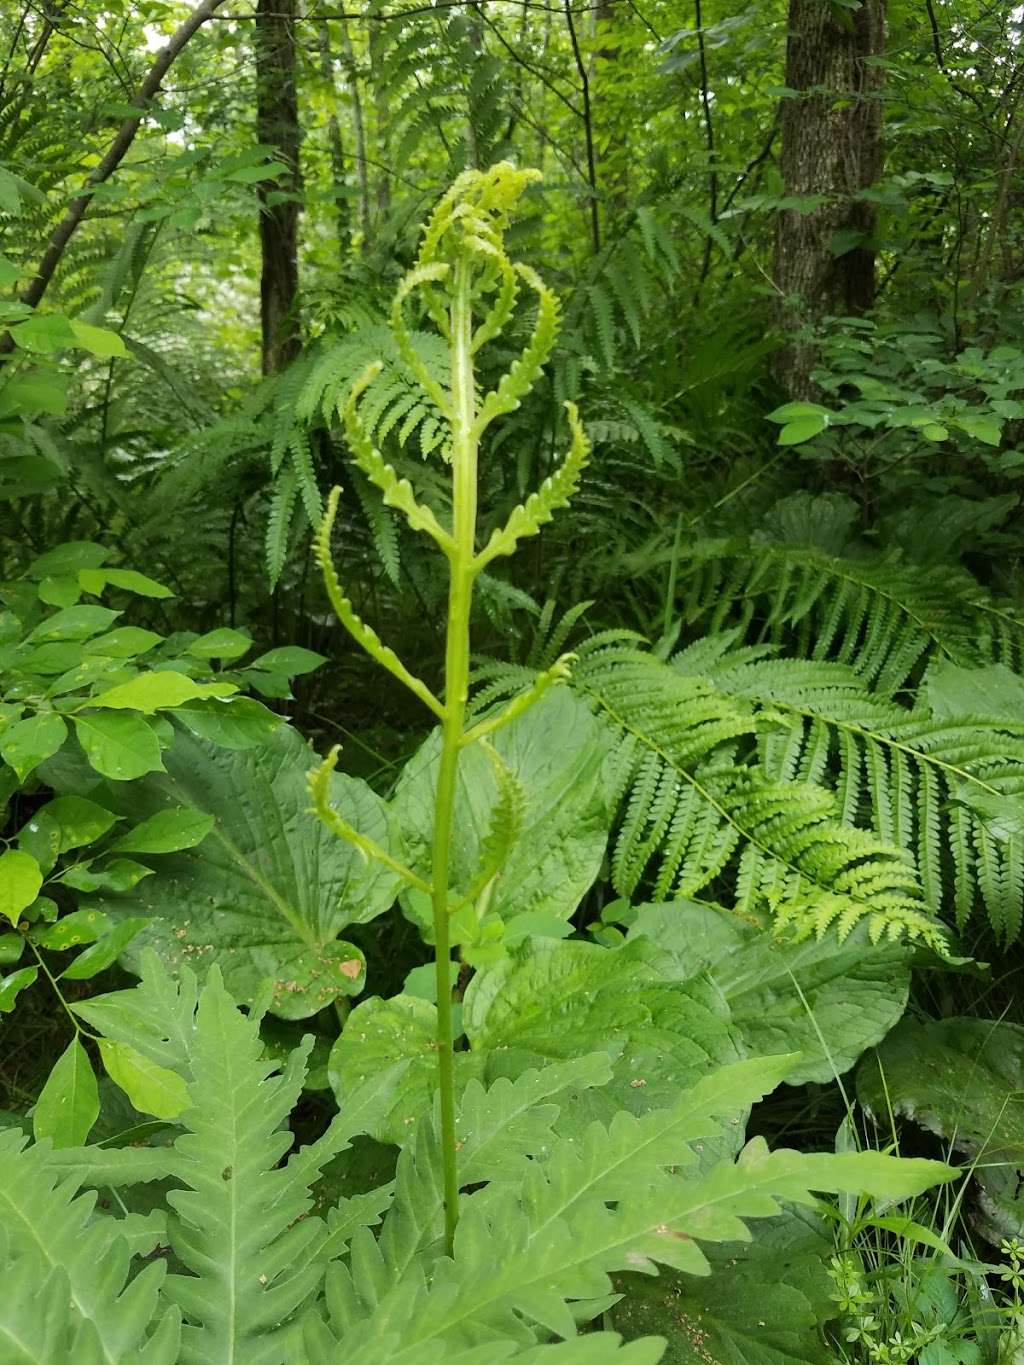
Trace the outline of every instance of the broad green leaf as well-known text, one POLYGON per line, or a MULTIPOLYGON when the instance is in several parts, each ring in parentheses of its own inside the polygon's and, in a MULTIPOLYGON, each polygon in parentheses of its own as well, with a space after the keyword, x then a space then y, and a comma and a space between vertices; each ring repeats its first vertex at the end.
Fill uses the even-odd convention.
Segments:
POLYGON ((209 833, 215 822, 214 817, 191 807, 179 807, 159 811, 123 835, 111 847, 111 851, 123 851, 148 854, 168 853, 190 848, 200 843, 209 833))
POLYGON ((195 700, 173 709, 172 715, 196 737, 228 749, 243 750, 260 746, 283 725, 283 719, 252 698, 236 697, 227 702, 217 699, 195 700))
MULTIPOLYGON (((413 1137, 418 1120, 430 1112, 437 1085, 436 1007, 424 1000, 404 995, 386 1000, 374 997, 357 1005, 346 1020, 344 1030, 332 1048, 328 1062, 328 1077, 343 1113, 352 1094, 374 1074, 387 1075, 389 1083, 376 1094, 374 1106, 365 1119, 365 1131, 377 1141, 406 1146, 413 1137)), ((471 1076, 482 1076, 485 1057, 463 1051, 456 1054, 457 1083, 460 1089, 471 1076)))
POLYGON ((68 578, 51 577, 43 580, 39 585, 38 592, 40 600, 48 604, 62 608, 69 607, 77 603, 81 595, 80 587, 74 579, 68 578))
POLYGON ((229 181, 237 183, 246 184, 258 182, 276 178, 287 173, 288 167, 283 163, 278 161, 260 165, 249 165, 227 172, 224 178, 229 181))
POLYGON ((61 973, 62 978, 77 980, 89 979, 113 964, 145 925, 145 920, 140 917, 121 918, 117 924, 83 952, 61 973))
POLYGON ((0 1013, 11 1013, 15 1007, 19 993, 34 983, 37 978, 39 969, 37 966, 29 966, 17 970, 5 976, 0 979, 0 1013))
POLYGON ((122 339, 116 332, 77 320, 70 320, 70 327, 79 346, 100 358, 129 358, 129 354, 122 339))
POLYGON ((183 674, 169 670, 143 673, 127 682, 114 687, 89 699, 91 705, 111 710, 132 710, 150 714, 157 710, 180 707, 185 702, 202 698, 224 698, 238 691, 237 687, 228 683, 199 683, 183 674))
POLYGON ((197 658, 208 659, 233 660, 242 656, 251 648, 253 643, 250 637, 237 630, 225 627, 217 629, 199 637, 187 646, 187 652, 197 658))
POLYGON ((27 572, 30 577, 41 579, 52 576, 75 574, 79 569, 94 567, 102 563, 109 553, 104 547, 96 543, 87 541, 71 541, 57 546, 38 557, 31 564, 27 572))
POLYGON ((879 1042, 899 1021, 906 1006, 910 980, 909 950, 897 944, 872 945, 863 924, 840 944, 834 935, 795 944, 776 941, 769 931, 712 908, 683 902, 642 908, 628 938, 642 937, 656 948, 659 973, 668 981, 709 980, 729 1007, 733 1028, 751 1056, 798 1050, 802 1058, 787 1079, 790 1084, 827 1083, 850 1068, 867 1048, 879 1042))
POLYGON ((246 667, 291 677, 306 674, 313 671, 326 661, 325 657, 313 651, 295 646, 285 646, 266 652, 247 665, 246 667))
POLYGON ((91 640, 84 647, 84 654, 101 655, 116 659, 134 657, 147 652, 160 642, 162 637, 155 632, 132 626, 118 628, 91 640))
POLYGON ((33 1131, 37 1142, 49 1137, 56 1149, 83 1145, 99 1114, 99 1101, 96 1079, 84 1048, 76 1036, 54 1066, 37 1100, 33 1114, 33 1131))
POLYGON ((0 933, 0 965, 5 966, 14 964, 21 958, 26 943, 21 933, 14 932, 0 933))
POLYGON ((965 1017, 923 1022, 907 1019, 858 1067, 857 1090, 861 1100, 885 1125, 890 1107, 898 1114, 910 1118, 969 1156, 982 1155, 983 1165, 1007 1163, 1024 1168, 1024 1027, 993 1020, 965 1017))
POLYGON ((777 444, 781 446, 790 446, 802 443, 818 435, 825 430, 828 424, 827 414, 822 413, 811 416, 802 416, 786 423, 781 429, 777 438, 777 444))
POLYGON ((993 417, 982 415, 960 415, 954 419, 956 423, 964 432, 985 444, 996 447, 1000 444, 1002 437, 1002 423, 993 417))
POLYGON ((39 922, 52 923, 56 921, 59 913, 59 907, 51 898, 39 895, 23 913, 24 920, 31 924, 39 922))
POLYGON ((116 568, 90 568, 79 570, 78 581, 82 589, 91 595, 96 596, 102 593, 107 586, 112 586, 149 598, 167 599, 174 596, 173 592, 164 585, 136 571, 116 568))
POLYGON ((823 419, 828 417, 829 411, 821 405, 805 401, 793 401, 776 408, 767 415, 767 420, 783 425, 799 419, 808 418, 823 419))
POLYGON ((585 942, 545 938, 520 944, 495 966, 479 972, 469 984, 463 1003, 463 1024, 472 1049, 490 1055, 488 1075, 506 1074, 506 1068, 564 1059, 599 1050, 608 1053, 613 1065, 613 1082, 587 1098, 595 1116, 607 1119, 619 1108, 641 1113, 673 1102, 680 1089, 692 1083, 716 1063, 731 1061, 738 1055, 727 1008, 715 986, 697 977, 685 983, 663 980, 654 946, 642 937, 613 949, 585 942), (558 1002, 549 1010, 540 1002, 558 1002))
POLYGON ((15 413, 32 416, 44 413, 53 416, 64 416, 67 410, 67 375, 41 369, 18 375, 13 375, 6 383, 0 396, 0 418, 5 418, 15 413))
POLYGON ((93 843, 109 831, 121 819, 118 815, 88 798, 76 796, 59 796, 43 805, 29 820, 19 834, 19 843, 26 851, 35 854, 35 845, 41 841, 54 858, 61 853, 93 843))
POLYGON ((144 1114, 151 1114, 161 1119, 169 1120, 178 1117, 189 1104, 188 1088, 184 1079, 174 1071, 158 1066, 129 1045, 100 1037, 98 1046, 107 1074, 126 1094, 134 1107, 144 1114))
POLYGON ((0 914, 13 924, 17 924, 21 913, 35 901, 42 885, 42 874, 38 861, 22 850, 8 848, 0 856, 0 914))
POLYGON ((943 658, 928 669, 921 691, 921 699, 938 721, 983 716, 997 718, 1016 728, 1024 728, 1024 680, 1004 664, 992 664, 977 668, 963 667, 943 658))
POLYGON ((83 655, 83 646, 80 642, 74 643, 49 642, 43 644, 21 656, 19 660, 20 671, 46 676, 66 673, 81 666, 83 655))
POLYGON ((75 346, 77 338, 67 318, 59 314, 35 314, 9 328, 16 346, 32 353, 49 354, 61 348, 75 346))
MULTIPOLYGON (((150 922, 127 956, 129 966, 137 963, 144 948, 152 945, 172 970, 186 963, 201 973, 217 961, 235 998, 250 1003, 268 981, 272 985, 272 1012, 287 1018, 307 1018, 338 997, 360 993, 366 980, 362 953, 338 937, 346 926, 374 919, 393 903, 397 887, 395 875, 334 836, 310 815, 305 776, 317 759, 293 729, 284 726, 261 748, 239 753, 226 752, 182 734, 166 753, 167 774, 135 785, 125 798, 136 815, 186 804, 217 817, 217 823, 201 846, 165 855, 160 872, 138 894, 118 899, 117 913, 151 915, 150 922)), ((357 829, 386 847, 392 841, 387 808, 365 783, 339 774, 332 781, 333 800, 357 829)))
POLYGON ((107 630, 120 613, 111 609, 95 605, 81 604, 60 610, 40 623, 27 638, 34 642, 69 641, 80 641, 107 630))
POLYGON ((50 757, 60 748, 67 736, 67 726, 62 717, 52 712, 42 712, 13 723, 0 731, 0 755, 14 770, 22 782, 39 763, 50 757))
POLYGON ((117 781, 130 780, 162 768, 160 744, 155 731, 141 716, 108 711, 95 711, 73 717, 77 736, 92 767, 102 775, 117 781))
POLYGON ((729 1242, 706 1248, 712 1274, 702 1277, 666 1270, 656 1277, 634 1274, 624 1276, 615 1285, 624 1297, 611 1311, 612 1323, 629 1338, 660 1333, 670 1342, 661 1365, 829 1365, 840 1360, 826 1349, 819 1328, 835 1314, 834 1285, 826 1272, 834 1241, 815 1214, 802 1210, 755 1222, 751 1241, 729 1242))
POLYGON ((110 929, 109 917, 96 909, 87 908, 71 912, 33 937, 40 946, 51 950, 64 951, 70 948, 93 942, 110 929))
MULTIPOLYGON (((584 702, 564 688, 558 688, 494 735, 492 745, 525 794, 525 806, 518 836, 495 883, 488 909, 506 921, 523 912, 546 912, 567 920, 598 874, 607 839, 608 821, 601 769, 610 744, 607 733, 584 702)), ((498 791, 494 768, 479 744, 465 749, 460 758, 451 858, 451 882, 454 899, 474 884, 498 791)), ((406 847, 408 864, 428 878, 440 734, 436 730, 409 761, 399 782, 392 807, 406 847)), ((413 896, 404 903, 429 941, 433 926, 413 896)))
POLYGON ((129 859, 115 859, 96 868, 92 863, 76 866, 63 873, 62 878, 65 884, 81 891, 92 892, 100 890, 119 891, 130 890, 145 878, 154 875, 152 868, 129 859))

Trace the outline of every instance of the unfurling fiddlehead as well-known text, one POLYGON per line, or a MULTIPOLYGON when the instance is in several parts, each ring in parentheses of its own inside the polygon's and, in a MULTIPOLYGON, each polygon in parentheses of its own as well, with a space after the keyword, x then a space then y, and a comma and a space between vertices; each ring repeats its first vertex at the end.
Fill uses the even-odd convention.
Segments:
MULTIPOLYGON (((466 900, 451 902, 449 863, 459 752, 489 736, 569 675, 571 656, 563 656, 502 711, 466 728, 470 662, 470 613, 476 576, 496 557, 513 553, 520 539, 535 534, 574 494, 588 455, 588 444, 574 405, 567 404, 572 446, 560 467, 477 549, 478 456, 481 438, 493 420, 516 409, 542 372, 557 334, 559 309, 556 297, 533 270, 508 258, 504 232, 523 192, 540 174, 501 163, 484 172, 469 170, 457 179, 427 222, 417 262, 398 288, 390 316, 398 352, 449 429, 453 511, 450 528, 444 527, 375 446, 360 416, 359 401, 381 370, 371 365, 355 383, 341 409, 355 465, 382 494, 384 503, 401 512, 412 529, 429 535, 447 557, 449 580, 443 703, 355 613, 339 582, 331 555, 330 538, 340 490, 333 490, 315 545, 331 604, 349 633, 370 656, 407 687, 441 720, 442 745, 435 799, 431 878, 429 885, 361 835, 329 804, 329 780, 336 753, 309 780, 316 813, 338 834, 431 894, 437 970, 437 1039, 442 1142, 444 1151, 446 1240, 450 1252, 459 1211, 455 1139, 449 917, 466 900), (491 391, 478 400, 473 361, 482 346, 498 337, 514 316, 523 283, 538 300, 533 331, 521 353, 491 391), (448 345, 451 377, 447 389, 413 347, 404 309, 417 298, 448 345)), ((519 820, 520 794, 511 776, 500 775, 491 835, 485 840, 482 865, 471 885, 483 896, 499 872, 519 820)))

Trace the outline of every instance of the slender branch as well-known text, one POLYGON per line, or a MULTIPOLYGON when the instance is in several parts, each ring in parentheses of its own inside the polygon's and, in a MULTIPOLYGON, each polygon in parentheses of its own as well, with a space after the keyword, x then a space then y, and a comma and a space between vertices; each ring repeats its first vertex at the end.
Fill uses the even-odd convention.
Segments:
POLYGON ((925 4, 931 33, 932 45, 938 67, 953 89, 962 96, 974 104, 984 114, 982 103, 976 94, 958 82, 951 73, 945 62, 933 0, 925 0, 925 4))
POLYGON ((481 17, 508 52, 514 61, 554 94, 570 111, 577 118, 583 118, 584 114, 554 83, 544 72, 521 56, 509 43, 493 20, 481 12, 481 17))
POLYGON ((590 217, 592 242, 594 253, 600 252, 600 230, 596 162, 588 72, 580 51, 570 0, 565 0, 564 9, 574 57, 581 83, 582 109, 586 148, 590 199, 590 217))
MULTIPOLYGON (((441 0, 435 4, 421 4, 386 14, 376 14, 345 11, 303 15, 302 22, 328 22, 334 20, 347 20, 359 22, 388 22, 398 18, 422 14, 433 15, 439 10, 464 9, 467 0, 441 0)), ((562 6, 537 3, 533 0, 475 0, 478 4, 494 3, 509 4, 544 13, 564 13, 562 6)), ((572 12, 578 15, 607 9, 609 4, 628 3, 628 0, 605 0, 605 2, 581 6, 574 6, 572 12)), ((210 16, 221 22, 245 22, 254 20, 254 14, 225 14, 210 16)))

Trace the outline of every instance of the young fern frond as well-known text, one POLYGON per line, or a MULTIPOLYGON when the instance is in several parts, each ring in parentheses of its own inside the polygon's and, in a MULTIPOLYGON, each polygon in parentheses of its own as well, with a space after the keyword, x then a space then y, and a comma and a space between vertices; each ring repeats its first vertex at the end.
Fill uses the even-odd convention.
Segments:
POLYGON ((464 904, 476 902, 500 874, 521 831, 526 804, 526 794, 518 778, 493 747, 484 740, 483 745, 495 779, 496 798, 489 814, 487 827, 480 845, 478 869, 465 893, 451 907, 453 912, 464 904))
POLYGON ((376 632, 359 618, 342 588, 333 563, 330 541, 341 492, 336 486, 329 495, 327 509, 314 541, 314 554, 323 575, 328 596, 336 615, 358 644, 383 667, 406 686, 438 717, 443 717, 445 709, 424 682, 410 672, 395 653, 381 641, 376 632))
POLYGON ((411 870, 373 839, 363 834, 347 821, 333 805, 331 799, 331 778, 336 768, 341 746, 334 745, 318 768, 312 769, 307 776, 307 783, 313 804, 311 810, 335 834, 358 849, 365 859, 371 857, 393 870, 408 884, 429 895, 432 889, 430 883, 411 870))
POLYGON ((572 683, 618 733, 619 743, 610 785, 623 810, 613 852, 613 881, 620 894, 631 895, 641 885, 653 884, 654 899, 697 895, 720 883, 731 886, 737 910, 749 914, 768 913, 799 936, 821 935, 832 925, 844 938, 860 920, 867 920, 872 940, 909 938, 946 953, 946 938, 922 896, 912 859, 890 841, 842 823, 834 794, 812 782, 778 780, 756 762, 758 737, 777 720, 716 688, 708 678, 683 675, 637 647, 632 638, 611 632, 582 645, 572 683))
POLYGON ((567 506, 578 488, 581 474, 588 460, 589 444, 574 404, 568 402, 566 406, 572 435, 570 450, 557 470, 545 479, 540 488, 514 509, 504 526, 494 530, 485 546, 475 557, 474 564, 478 572, 497 557, 514 553, 519 540, 538 533, 541 527, 551 521, 556 511, 567 506))

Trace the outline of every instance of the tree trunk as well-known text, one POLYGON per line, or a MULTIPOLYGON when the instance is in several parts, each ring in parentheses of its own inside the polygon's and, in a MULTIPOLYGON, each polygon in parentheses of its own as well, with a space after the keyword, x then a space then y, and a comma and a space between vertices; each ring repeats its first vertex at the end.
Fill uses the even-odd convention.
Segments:
POLYGON ((289 169, 275 182, 260 182, 261 310, 262 368, 264 375, 276 373, 295 359, 301 348, 297 302, 298 292, 298 228, 301 182, 299 166, 300 129, 297 100, 295 26, 296 0, 258 0, 256 23, 257 137, 289 169))
POLYGON ((825 202, 804 212, 791 207, 778 213, 774 273, 777 290, 777 321, 789 339, 776 356, 776 377, 793 398, 813 395, 809 373, 815 361, 814 343, 794 337, 795 331, 832 313, 860 314, 872 306, 875 289, 875 205, 855 197, 879 178, 883 159, 881 89, 885 74, 878 60, 884 54, 885 0, 866 0, 852 13, 823 0, 790 0, 785 85, 800 94, 782 100, 781 168, 785 197, 824 196, 825 202))

